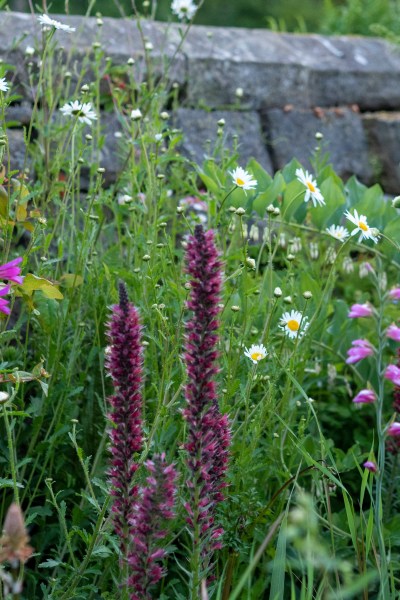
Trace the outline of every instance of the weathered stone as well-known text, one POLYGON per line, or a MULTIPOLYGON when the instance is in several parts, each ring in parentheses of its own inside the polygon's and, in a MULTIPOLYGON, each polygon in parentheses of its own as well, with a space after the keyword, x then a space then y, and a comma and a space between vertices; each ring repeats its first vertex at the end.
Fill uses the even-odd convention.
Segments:
POLYGON ((31 119, 32 113, 32 105, 25 101, 21 102, 21 103, 8 106, 6 112, 6 123, 17 123, 19 126, 24 125, 29 125, 31 119))
POLYGON ((367 183, 371 181, 373 173, 369 161, 367 141, 360 114, 348 108, 324 109, 319 108, 313 111, 305 109, 299 110, 291 110, 271 109, 263 113, 263 122, 273 164, 275 169, 280 169, 295 156, 307 169, 311 168, 310 159, 317 144, 315 135, 318 131, 323 134, 323 140, 319 144, 324 152, 329 152, 329 159, 338 174, 345 179, 354 174, 360 179, 367 183))
MULTIPOLYGON (((24 133, 22 129, 8 129, 7 132, 8 143, 10 159, 10 170, 13 171, 17 170, 21 171, 25 168, 29 168, 30 162, 28 156, 26 163, 25 160, 26 148, 24 138, 24 133)), ((6 154, 3 162, 8 170, 8 158, 6 154)))
POLYGON ((284 34, 263 30, 203 27, 191 28, 184 49, 188 63, 188 100, 194 104, 200 99, 211 108, 235 102, 235 90, 239 87, 244 90, 243 105, 257 109, 282 106, 288 104, 303 107, 357 104, 363 109, 375 109, 383 106, 392 108, 400 106, 400 88, 397 83, 400 72, 400 54, 397 48, 382 40, 369 38, 284 34))
POLYGON ((235 135, 237 135, 237 151, 239 155, 239 162, 244 166, 252 156, 269 172, 273 172, 271 161, 265 146, 265 141, 262 134, 260 118, 257 112, 222 111, 208 112, 203 110, 187 109, 180 108, 174 112, 174 126, 182 130, 183 138, 181 145, 181 150, 183 154, 200 165, 206 156, 212 156, 215 148, 227 148, 232 152, 235 145, 235 135), (219 119, 225 119, 225 126, 221 127, 222 135, 217 136, 218 124, 219 119))
POLYGON ((383 111, 374 113, 367 113, 363 115, 363 123, 369 142, 369 146, 372 160, 376 170, 376 175, 386 192, 399 195, 400 191, 400 112, 386 112, 383 111))

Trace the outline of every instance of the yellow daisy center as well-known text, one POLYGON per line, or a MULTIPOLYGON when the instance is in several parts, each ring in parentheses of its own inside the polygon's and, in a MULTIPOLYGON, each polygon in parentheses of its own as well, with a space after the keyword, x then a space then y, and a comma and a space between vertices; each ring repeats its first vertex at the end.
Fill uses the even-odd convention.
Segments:
POLYGON ((262 353, 258 352, 253 352, 251 355, 252 360, 257 361, 261 360, 264 357, 262 353))
POLYGON ((245 185, 245 181, 242 179, 238 177, 236 178, 236 182, 238 186, 242 186, 245 185))
POLYGON ((299 322, 296 320, 292 319, 287 322, 287 324, 288 328, 292 331, 298 331, 299 327, 299 322))
POLYGON ((364 222, 360 221, 358 223, 359 228, 363 231, 365 232, 368 231, 368 227, 364 222))
POLYGON ((316 190, 315 186, 310 182, 307 182, 307 186, 312 193, 314 193, 316 190))

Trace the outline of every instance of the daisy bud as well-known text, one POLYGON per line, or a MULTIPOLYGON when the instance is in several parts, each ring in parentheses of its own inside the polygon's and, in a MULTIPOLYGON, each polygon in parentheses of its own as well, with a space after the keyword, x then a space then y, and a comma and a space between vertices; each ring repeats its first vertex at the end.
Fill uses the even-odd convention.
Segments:
POLYGON ((249 268, 254 269, 256 268, 256 261, 253 259, 249 257, 246 258, 246 263, 249 268))
POLYGON ((131 112, 130 119, 133 121, 140 120, 142 117, 143 116, 141 110, 139 109, 133 109, 131 112))
POLYGON ((274 213, 275 209, 275 207, 271 204, 270 203, 266 209, 266 212, 269 213, 274 213))
POLYGON ((315 139, 318 140, 322 140, 324 136, 323 135, 321 132, 316 132, 315 135, 315 139))
POLYGON ((232 313, 233 312, 237 312, 240 311, 240 307, 236 305, 233 305, 231 308, 232 313))
POLYGON ((287 260, 291 262, 291 261, 295 260, 295 255, 291 254, 288 254, 287 256, 287 260))
POLYGON ((239 87, 235 90, 235 94, 237 98, 242 98, 244 94, 243 88, 239 87))
POLYGON ((142 260, 146 262, 150 260, 151 258, 151 256, 147 254, 145 254, 142 258, 142 260))
POLYGON ((162 120, 166 120, 169 119, 169 113, 165 111, 164 111, 160 113, 160 116, 162 120))
POLYGON ((274 290, 274 295, 276 298, 280 298, 282 295, 282 291, 280 287, 276 287, 274 290))
POLYGON ((7 402, 9 398, 9 394, 6 392, 1 391, 0 394, 0 404, 3 404, 7 402))
POLYGON ((400 208, 400 196, 396 196, 396 197, 392 199, 392 207, 397 209, 400 208))
POLYGON ((219 119, 217 123, 219 127, 224 127, 226 122, 225 123, 225 119, 221 118, 222 119, 219 119))
POLYGON ((283 301, 288 304, 291 304, 292 302, 292 297, 290 296, 288 296, 284 298, 283 301))
POLYGON ((312 298, 312 292, 310 291, 306 291, 303 293, 303 297, 307 300, 312 298))
POLYGON ((127 60, 127 64, 131 66, 135 64, 135 60, 131 57, 127 60))
POLYGON ((238 216, 243 216, 245 213, 246 212, 244 208, 242 207, 240 207, 235 211, 238 216))
POLYGON ((275 207, 274 210, 274 216, 279 216, 280 214, 280 209, 277 207, 275 207))
POLYGON ((84 93, 88 92, 90 89, 88 85, 86 84, 85 84, 81 86, 81 91, 84 93))

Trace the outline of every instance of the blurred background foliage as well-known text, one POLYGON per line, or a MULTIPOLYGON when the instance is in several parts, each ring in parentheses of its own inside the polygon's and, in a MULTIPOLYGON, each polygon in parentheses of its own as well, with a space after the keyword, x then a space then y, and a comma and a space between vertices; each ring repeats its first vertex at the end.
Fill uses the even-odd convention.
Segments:
MULTIPOLYGON (((327 34, 345 34, 378 35, 390 38, 394 40, 400 35, 400 0, 227 0, 205 0, 195 19, 195 23, 205 25, 267 28, 279 31, 300 32, 315 32, 327 34)), ((150 0, 149 8, 143 8, 143 0, 78 0, 59 0, 47 1, 43 0, 43 11, 51 13, 92 14, 99 12, 104 16, 118 17, 131 16, 134 12, 134 5, 143 14, 154 11, 157 20, 171 20, 170 0, 150 0)), ((10 9, 24 11, 29 10, 29 0, 11 0, 7 3, 10 9)))

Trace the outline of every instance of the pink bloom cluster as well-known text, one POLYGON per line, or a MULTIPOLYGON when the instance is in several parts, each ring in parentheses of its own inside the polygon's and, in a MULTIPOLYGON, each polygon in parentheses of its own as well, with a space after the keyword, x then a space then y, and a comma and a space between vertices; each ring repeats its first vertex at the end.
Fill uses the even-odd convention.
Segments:
MULTIPOLYGON (((22 284, 23 278, 20 274, 21 270, 18 265, 23 261, 22 257, 19 257, 1 266, 0 267, 0 279, 4 279, 12 282, 18 284, 22 284)), ((11 311, 8 305, 9 301, 8 299, 0 298, 0 311, 7 315, 9 315, 11 311)), ((6 296, 10 291, 10 284, 0 289, 0 296, 6 296)))
POLYGON ((363 463, 363 467, 370 471, 370 472, 375 473, 377 472, 377 466, 375 462, 371 461, 367 461, 363 463))
POLYGON ((348 357, 346 360, 346 364, 352 364, 358 362, 363 359, 369 356, 373 356, 374 351, 373 347, 369 341, 365 339, 357 339, 352 342, 352 347, 347 352, 348 357))
POLYGON ((400 328, 395 325, 396 324, 391 324, 386 331, 386 333, 387 337, 394 340, 398 342, 400 342, 400 328))
POLYGON ((392 289, 388 292, 388 296, 393 300, 400 300, 400 287, 397 287, 392 289))
POLYGON ((365 304, 355 304, 351 306, 350 311, 348 314, 349 319, 350 318, 354 318, 371 317, 373 314, 373 310, 371 306, 367 303, 363 303, 365 304))
POLYGON ((131 527, 134 549, 129 555, 128 561, 131 571, 129 582, 132 592, 129 600, 152 600, 151 588, 166 574, 159 562, 166 556, 166 552, 160 545, 160 541, 168 534, 164 527, 164 521, 174 518, 174 509, 177 473, 172 465, 166 464, 164 454, 160 456, 156 455, 145 463, 149 476, 146 480, 147 485, 138 491, 138 501, 134 506, 131 527))
POLYGON ((134 500, 137 494, 137 487, 133 485, 133 477, 138 467, 134 457, 142 448, 142 419, 141 415, 142 407, 141 385, 142 381, 142 361, 141 328, 136 308, 129 302, 125 286, 122 282, 119 287, 119 304, 112 307, 112 315, 108 327, 108 334, 110 342, 110 349, 107 359, 107 367, 112 379, 114 387, 114 394, 109 399, 111 406, 109 417, 111 427, 109 432, 110 442, 110 449, 112 456, 109 474, 112 487, 112 494, 114 498, 112 508, 115 530, 121 541, 122 553, 126 555, 129 535, 129 524, 132 518, 132 509, 134 500))
POLYGON ((374 391, 370 389, 362 389, 353 399, 353 403, 372 403, 376 401, 376 395, 374 391))
POLYGON ((184 417, 187 422, 187 441, 185 446, 190 477, 187 483, 191 499, 185 504, 188 514, 188 522, 192 529, 200 530, 201 553, 207 563, 213 550, 222 546, 218 540, 224 531, 216 523, 216 504, 224 499, 222 491, 226 484, 224 480, 228 464, 228 452, 230 444, 230 430, 227 416, 220 413, 217 401, 215 377, 218 371, 217 363, 218 319, 221 284, 221 266, 212 231, 205 232, 199 224, 189 239, 186 258, 187 270, 191 277, 191 294, 187 307, 194 313, 186 328, 187 332, 185 352, 188 380, 185 391, 187 405, 184 411, 184 417))

